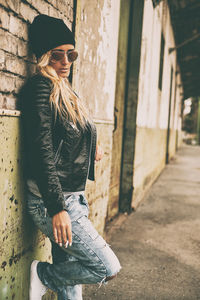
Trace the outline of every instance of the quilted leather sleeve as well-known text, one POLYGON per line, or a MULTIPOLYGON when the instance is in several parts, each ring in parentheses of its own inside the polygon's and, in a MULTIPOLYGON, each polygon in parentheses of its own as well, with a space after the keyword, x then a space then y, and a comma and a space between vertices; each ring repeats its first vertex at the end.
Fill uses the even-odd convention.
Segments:
POLYGON ((64 199, 61 185, 58 178, 54 158, 53 141, 52 134, 53 118, 49 100, 51 89, 51 82, 47 79, 41 76, 32 79, 32 81, 29 90, 31 94, 29 99, 27 99, 29 106, 27 111, 26 109, 26 125, 30 134, 27 138, 32 140, 29 142, 32 146, 32 153, 31 157, 35 175, 35 178, 50 216, 52 216, 64 209, 64 199))

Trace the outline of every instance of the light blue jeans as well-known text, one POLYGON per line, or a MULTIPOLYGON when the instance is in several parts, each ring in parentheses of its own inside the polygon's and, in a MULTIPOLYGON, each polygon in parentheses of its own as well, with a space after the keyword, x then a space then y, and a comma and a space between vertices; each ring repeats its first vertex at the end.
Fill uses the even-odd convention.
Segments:
POLYGON ((52 227, 52 220, 46 211, 43 200, 29 192, 27 194, 27 203, 28 211, 37 227, 51 240, 53 246, 52 248, 53 264, 45 262, 40 262, 38 265, 38 275, 45 286, 58 293, 58 300, 82 300, 82 289, 81 284, 92 284, 105 282, 106 278, 117 274, 121 267, 119 262, 116 256, 104 239, 100 236, 93 226, 88 218, 88 203, 84 195, 85 194, 73 194, 70 196, 65 196, 65 207, 70 217, 72 225, 72 246, 67 248, 61 247, 54 243, 54 239, 52 227))

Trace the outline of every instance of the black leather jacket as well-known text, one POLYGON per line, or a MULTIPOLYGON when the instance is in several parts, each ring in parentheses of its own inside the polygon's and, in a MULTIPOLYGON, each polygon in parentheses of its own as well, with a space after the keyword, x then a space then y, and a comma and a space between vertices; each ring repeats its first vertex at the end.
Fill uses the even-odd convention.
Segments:
POLYGON ((65 208, 63 192, 73 192, 85 190, 86 179, 94 180, 94 169, 96 145, 96 129, 93 123, 87 123, 86 129, 76 128, 72 122, 66 120, 65 122, 61 121, 58 115, 55 121, 54 114, 54 110, 50 105, 49 97, 51 92, 52 84, 50 80, 40 75, 35 75, 27 81, 20 94, 20 99, 22 115, 22 121, 24 132, 24 139, 26 159, 25 172, 27 182, 31 182, 36 185, 44 201, 50 216, 52 216, 65 208))

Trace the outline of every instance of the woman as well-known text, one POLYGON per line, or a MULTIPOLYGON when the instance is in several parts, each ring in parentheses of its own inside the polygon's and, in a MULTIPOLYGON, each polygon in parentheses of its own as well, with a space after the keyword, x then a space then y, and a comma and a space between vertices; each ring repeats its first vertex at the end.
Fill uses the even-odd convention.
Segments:
POLYGON ((27 191, 27 202, 28 210, 34 222, 45 235, 50 238, 52 245, 53 264, 43 262, 33 261, 31 266, 29 300, 40 300, 48 288, 58 293, 58 300, 64 299, 82 300, 81 284, 101 283, 113 278, 120 269, 119 261, 108 245, 94 228, 88 218, 88 204, 84 194, 85 186, 87 178, 94 180, 94 161, 102 158, 102 153, 96 149, 96 129, 78 97, 73 91, 68 81, 71 65, 78 55, 74 47, 75 43, 72 33, 61 19, 52 18, 46 15, 38 15, 30 26, 30 42, 32 49, 38 60, 38 73, 28 80, 21 95, 22 99, 22 116, 25 139, 25 146, 27 157, 26 179, 27 191))

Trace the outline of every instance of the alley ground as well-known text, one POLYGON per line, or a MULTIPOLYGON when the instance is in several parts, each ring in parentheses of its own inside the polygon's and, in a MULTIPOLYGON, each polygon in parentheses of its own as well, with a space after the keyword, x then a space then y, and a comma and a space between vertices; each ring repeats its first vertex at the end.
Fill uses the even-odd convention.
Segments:
POLYGON ((179 300, 184 299, 191 300, 200 299, 200 147, 184 145, 178 152, 176 156, 164 170, 155 183, 142 203, 135 212, 128 216, 124 222, 119 221, 124 217, 119 218, 115 225, 115 230, 109 233, 109 242, 119 258, 122 265, 122 269, 117 278, 98 289, 98 286, 85 287, 85 300, 151 300, 155 299, 164 300, 179 300))

